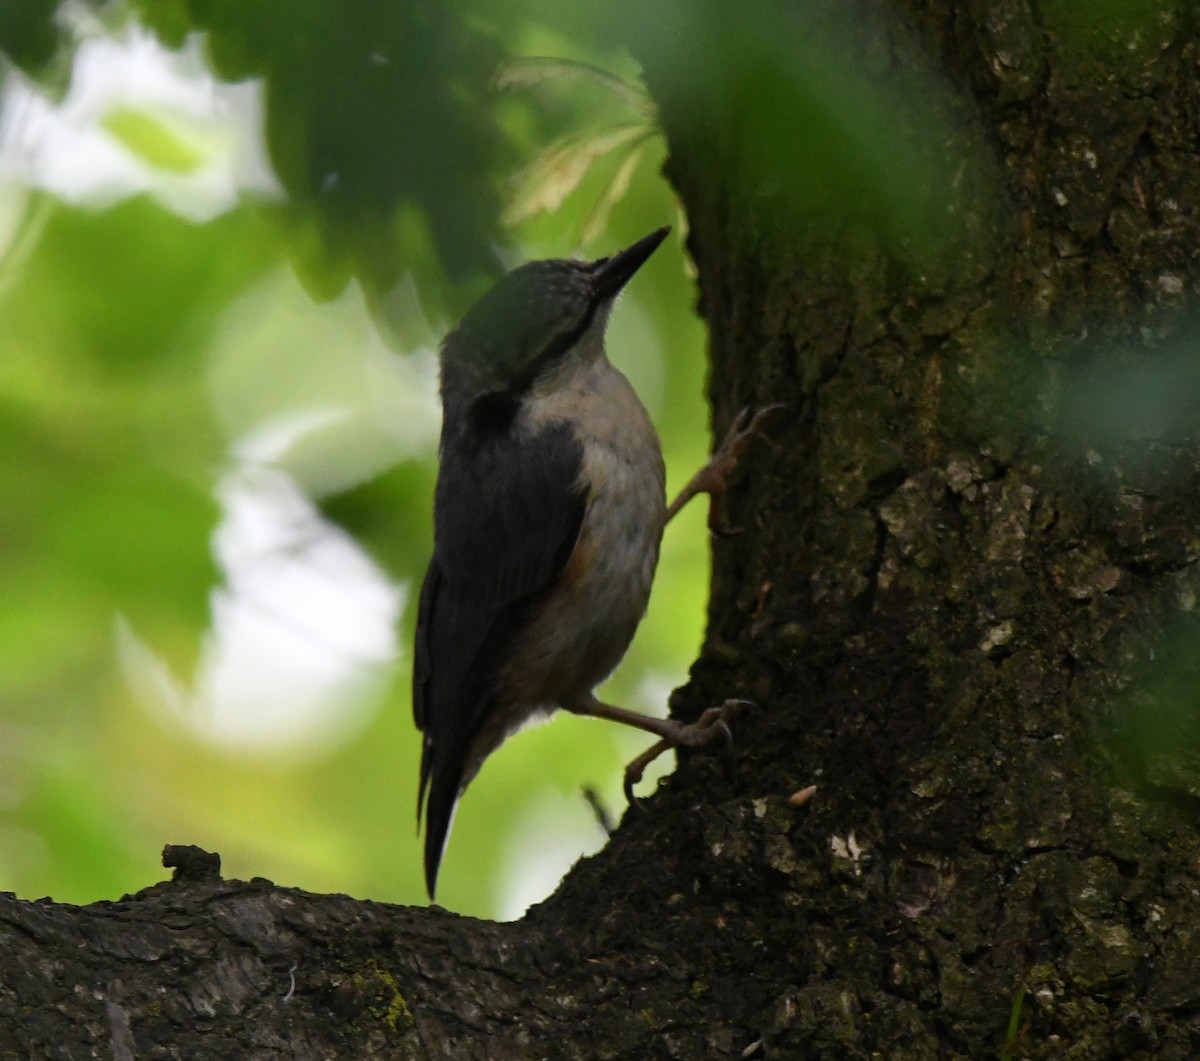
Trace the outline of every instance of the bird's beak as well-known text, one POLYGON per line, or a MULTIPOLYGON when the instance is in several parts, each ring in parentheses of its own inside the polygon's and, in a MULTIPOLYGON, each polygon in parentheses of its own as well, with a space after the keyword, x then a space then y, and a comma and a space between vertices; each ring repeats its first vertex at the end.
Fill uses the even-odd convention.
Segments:
POLYGON ((601 299, 614 295, 623 287, 667 236, 671 228, 667 226, 659 229, 643 238, 621 252, 593 263, 592 281, 596 296, 601 299))

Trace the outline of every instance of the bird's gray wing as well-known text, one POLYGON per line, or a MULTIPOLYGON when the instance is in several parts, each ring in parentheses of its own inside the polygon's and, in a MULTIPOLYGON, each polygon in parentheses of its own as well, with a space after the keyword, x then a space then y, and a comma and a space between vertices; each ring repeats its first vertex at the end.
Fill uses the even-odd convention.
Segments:
POLYGON ((567 424, 552 424, 533 434, 494 429, 488 422, 456 434, 443 433, 435 511, 435 548, 421 592, 414 650, 413 701, 415 722, 424 733, 418 808, 426 814, 426 879, 432 896, 441 854, 460 790, 470 748, 492 704, 497 666, 531 608, 567 565, 582 524, 587 499, 579 484, 583 450, 567 424))

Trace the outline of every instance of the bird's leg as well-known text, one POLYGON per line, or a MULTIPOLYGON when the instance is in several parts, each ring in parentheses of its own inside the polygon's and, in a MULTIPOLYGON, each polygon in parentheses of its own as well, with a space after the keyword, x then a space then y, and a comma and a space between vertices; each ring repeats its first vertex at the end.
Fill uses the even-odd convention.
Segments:
POLYGON ((783 407, 783 403, 776 403, 754 411, 748 405, 738 414, 722 442, 705 466, 691 478, 667 508, 664 522, 669 522, 689 500, 700 493, 708 493, 710 497, 708 527, 712 533, 721 535, 736 534, 740 529, 729 526, 725 517, 723 502, 728 480, 746 449, 770 413, 783 407))
POLYGON ((728 722, 736 710, 749 704, 746 700, 727 699, 721 706, 709 708, 694 723, 685 723, 669 718, 665 719, 645 715, 603 702, 592 696, 569 707, 573 713, 610 720, 635 727, 657 735, 660 739, 646 751, 629 763, 625 770, 624 790, 629 803, 634 803, 633 787, 640 781, 647 766, 660 755, 672 748, 684 747, 697 748, 703 747, 720 737, 728 748, 732 743, 732 735, 728 722))
MULTIPOLYGON (((615 721, 647 731, 659 737, 658 741, 627 765, 624 777, 624 792, 630 803, 635 803, 633 788, 641 779, 647 766, 667 750, 680 747, 697 748, 706 746, 719 737, 729 749, 733 740, 729 722, 737 708, 750 705, 747 700, 727 699, 721 706, 709 708, 693 723, 647 716, 613 705, 607 704, 590 695, 586 699, 566 706, 574 713, 615 721)), ((723 502, 728 480, 749 444, 771 412, 783 407, 781 402, 754 411, 749 405, 738 414, 722 442, 705 466, 687 483, 667 508, 663 524, 669 521, 698 493, 710 494, 708 525, 713 534, 734 534, 739 530, 729 526, 725 518, 723 502)))

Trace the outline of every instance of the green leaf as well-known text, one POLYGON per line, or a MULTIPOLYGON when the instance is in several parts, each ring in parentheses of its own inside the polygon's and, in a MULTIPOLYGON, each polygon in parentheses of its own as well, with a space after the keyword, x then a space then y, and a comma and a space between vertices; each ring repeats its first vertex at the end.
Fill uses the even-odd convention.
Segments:
POLYGON ((530 89, 545 82, 582 82, 598 87, 650 119, 656 119, 656 109, 648 94, 640 88, 595 65, 567 59, 547 57, 522 57, 506 63, 500 68, 496 78, 496 86, 500 89, 530 89))
POLYGON ((612 210, 628 191, 633 175, 645 154, 646 142, 641 142, 628 152, 602 194, 585 218, 580 231, 579 244, 586 244, 599 237, 607 228, 612 210))
POLYGON ((575 133, 558 139, 542 149, 531 164, 517 177, 515 193, 504 213, 505 224, 512 226, 538 214, 557 210, 565 198, 579 186, 597 160, 604 155, 621 148, 632 149, 654 134, 655 129, 642 120, 575 133))
POLYGON ((171 172, 184 174, 193 172, 207 164, 217 151, 218 139, 214 134, 205 135, 197 128, 190 129, 185 133, 182 128, 184 120, 179 116, 156 116, 147 110, 121 106, 110 110, 101 121, 102 127, 132 153, 153 167, 171 172))

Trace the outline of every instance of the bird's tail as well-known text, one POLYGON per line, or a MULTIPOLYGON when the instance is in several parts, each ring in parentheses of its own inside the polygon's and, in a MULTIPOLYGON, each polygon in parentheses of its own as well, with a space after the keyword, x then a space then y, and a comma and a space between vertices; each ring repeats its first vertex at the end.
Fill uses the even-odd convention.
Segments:
POLYGON ((438 871, 453 820, 455 811, 462 788, 461 759, 457 764, 440 761, 430 737, 426 735, 423 748, 417 810, 419 827, 424 809, 425 829, 424 863, 427 891, 432 901, 435 894, 438 871))

